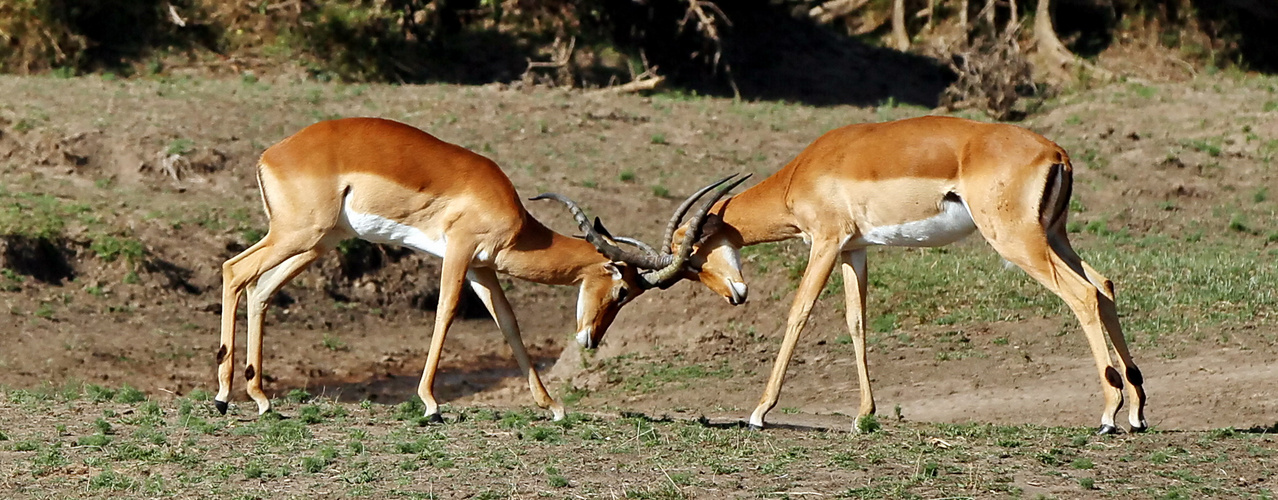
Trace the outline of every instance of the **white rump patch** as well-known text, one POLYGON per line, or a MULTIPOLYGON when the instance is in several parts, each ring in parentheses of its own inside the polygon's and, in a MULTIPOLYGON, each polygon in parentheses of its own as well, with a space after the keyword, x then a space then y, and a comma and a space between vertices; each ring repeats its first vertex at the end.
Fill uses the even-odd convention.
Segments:
POLYGON ((976 228, 969 209, 964 201, 947 198, 941 202, 941 213, 925 219, 907 222, 900 224, 874 227, 863 233, 861 237, 844 243, 844 249, 875 245, 917 247, 932 247, 950 244, 972 233, 976 228))

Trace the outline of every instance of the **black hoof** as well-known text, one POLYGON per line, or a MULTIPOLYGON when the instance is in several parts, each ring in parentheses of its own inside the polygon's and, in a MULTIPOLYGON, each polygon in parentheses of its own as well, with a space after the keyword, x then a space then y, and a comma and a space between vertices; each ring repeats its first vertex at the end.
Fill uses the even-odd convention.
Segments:
POLYGON ((1131 433, 1142 433, 1148 430, 1148 426, 1133 426, 1129 429, 1131 433))
POLYGON ((1096 435, 1103 435, 1118 434, 1118 428, 1112 425, 1106 424, 1101 426, 1100 426, 1096 432, 1096 435))
POLYGON ((428 423, 433 424, 440 424, 444 423, 444 419, 440 413, 436 413, 434 414, 428 415, 424 418, 426 418, 428 423))
POLYGON ((214 405, 216 409, 221 415, 226 415, 228 408, 228 403, 223 401, 214 400, 214 405))

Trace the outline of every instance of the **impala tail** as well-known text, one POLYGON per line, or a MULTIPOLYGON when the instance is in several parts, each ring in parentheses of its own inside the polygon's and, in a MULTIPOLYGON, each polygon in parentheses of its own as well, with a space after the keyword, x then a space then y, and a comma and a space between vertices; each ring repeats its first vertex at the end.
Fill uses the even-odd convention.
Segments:
POLYGON ((1049 168, 1042 200, 1040 217, 1044 228, 1051 229, 1064 224, 1068 216, 1069 204, 1072 192, 1072 169, 1067 161, 1054 163, 1049 168))

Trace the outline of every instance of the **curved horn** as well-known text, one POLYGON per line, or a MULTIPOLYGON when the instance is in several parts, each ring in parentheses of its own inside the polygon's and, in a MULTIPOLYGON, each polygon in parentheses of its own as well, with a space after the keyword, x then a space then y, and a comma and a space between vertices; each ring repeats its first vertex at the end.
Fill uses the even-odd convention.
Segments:
POLYGON ((551 199, 563 203, 569 210, 585 235, 585 239, 597 248, 599 252, 611 260, 623 262, 645 269, 660 269, 668 266, 673 259, 671 255, 660 255, 654 252, 639 254, 622 249, 613 244, 608 237, 602 235, 595 229, 582 209, 572 200, 562 195, 555 193, 543 193, 529 200, 551 199))
POLYGON ((685 200, 675 211, 665 230, 660 247, 662 254, 669 255, 673 252, 671 246, 674 234, 681 223, 684 216, 692 205, 705 194, 711 190, 727 182, 739 174, 732 174, 700 189, 685 200))
POLYGON ((668 265, 656 270, 642 273, 639 277, 641 286, 645 288, 659 287, 665 288, 673 284, 673 279, 677 276, 691 256, 693 244, 700 238, 703 224, 711 207, 727 193, 748 179, 753 174, 748 174, 728 184, 722 184, 735 175, 711 185, 711 187, 720 186, 711 197, 705 199, 696 210, 688 222, 689 227, 684 236, 679 255, 674 257, 668 265))
POLYGON ((637 239, 626 237, 613 237, 613 240, 619 243, 628 244, 634 246, 647 253, 658 255, 658 251, 644 242, 637 239))

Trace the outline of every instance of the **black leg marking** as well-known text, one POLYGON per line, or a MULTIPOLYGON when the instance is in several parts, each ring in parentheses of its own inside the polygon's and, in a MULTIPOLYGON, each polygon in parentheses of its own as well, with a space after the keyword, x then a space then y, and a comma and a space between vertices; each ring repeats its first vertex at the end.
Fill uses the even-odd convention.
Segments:
POLYGON ((219 365, 222 363, 228 351, 226 346, 222 345, 216 355, 216 360, 219 365))
POLYGON ((1123 384, 1122 378, 1114 367, 1110 366, 1105 369, 1105 377, 1108 384, 1116 388, 1122 388, 1123 384))
POLYGON ((1134 385, 1138 386, 1143 385, 1143 376, 1141 372, 1138 367, 1134 366, 1128 366, 1126 370, 1127 374, 1127 379, 1134 385))
POLYGON ((214 404, 216 409, 221 415, 225 415, 228 409, 228 403, 223 401, 214 400, 214 404))
POLYGON ((251 381, 253 380, 256 374, 254 367, 250 365, 245 369, 245 374, 246 380, 251 381))
POLYGON ((1118 428, 1112 425, 1105 424, 1100 426, 1096 432, 1097 435, 1103 435, 1118 434, 1118 428))

